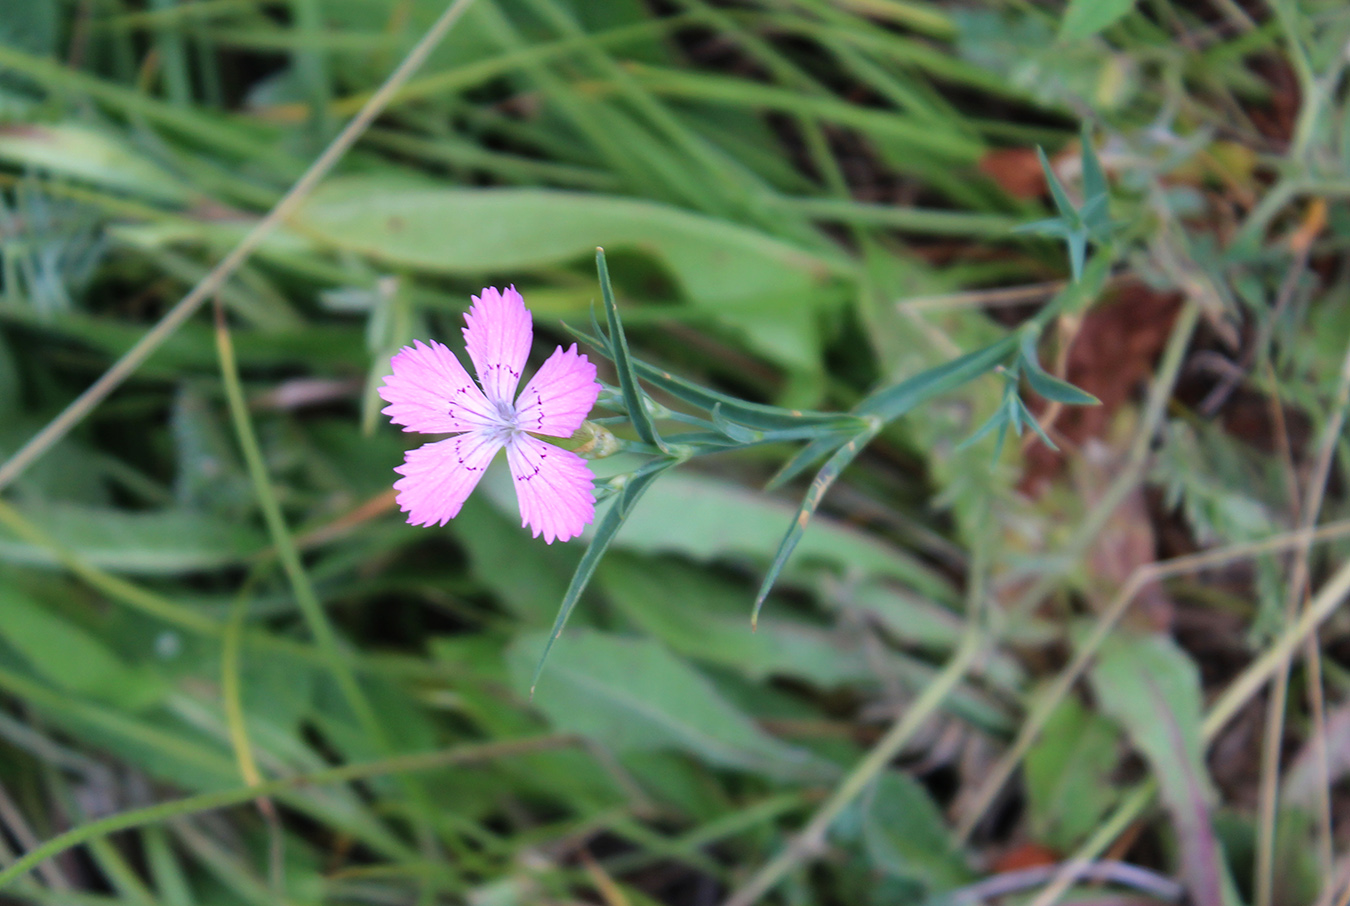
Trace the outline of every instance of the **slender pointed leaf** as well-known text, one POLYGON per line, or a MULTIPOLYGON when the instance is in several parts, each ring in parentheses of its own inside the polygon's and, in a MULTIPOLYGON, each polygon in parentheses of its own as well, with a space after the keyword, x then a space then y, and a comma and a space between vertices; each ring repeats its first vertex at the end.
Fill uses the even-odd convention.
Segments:
POLYGON ((762 439, 762 432, 758 432, 739 425, 725 417, 722 412, 722 403, 716 403, 711 411, 711 418, 715 427, 729 438, 745 444, 752 444, 762 439))
POLYGON ((1066 238, 1070 260, 1072 277, 1074 282, 1081 281, 1086 260, 1087 242, 1087 233, 1083 230, 1074 230, 1066 238))
MULTIPOLYGON (((960 452, 974 445, 995 430, 1006 431, 1008 419, 1006 406, 1000 405, 976 431, 957 445, 954 452, 960 452)), ((1000 439, 999 448, 1001 448, 1002 441, 1000 439)))
POLYGON ((795 453, 791 459, 772 477, 766 486, 766 490, 773 490, 792 480, 833 451, 845 441, 842 437, 833 435, 823 435, 816 438, 795 453))
POLYGON ((1100 405, 1099 399, 1076 386, 1038 369, 1028 368, 1026 374, 1028 385, 1039 395, 1046 399, 1070 405, 1082 405, 1087 406, 1100 405))
POLYGON ((642 441, 667 452, 666 444, 661 438, 645 405, 644 392, 638 383, 615 300, 603 248, 596 249, 596 262, 610 337, 610 349, 629 417, 635 430, 642 441))
MULTIPOLYGON (((808 410, 793 410, 747 401, 697 385, 634 357, 629 359, 642 379, 679 400, 708 411, 719 404, 725 418, 755 430, 770 430, 800 427, 806 425, 819 425, 827 429, 856 432, 867 426, 865 421, 850 413, 832 413, 808 410)), ((613 361, 612 347, 607 340, 592 336, 571 326, 567 326, 568 331, 579 340, 592 346, 602 356, 613 361)))
POLYGON ((1083 190, 1085 201, 1084 218, 1087 219, 1087 207, 1099 199, 1107 199, 1109 191, 1104 172, 1099 159, 1092 145, 1090 127, 1085 123, 1082 130, 1081 149, 1083 190))
POLYGON ((1100 401, 1093 395, 1047 372, 1040 364, 1036 347, 1037 332, 1027 329, 1021 335, 1021 362, 1026 367, 1022 369, 1032 390, 1045 399, 1071 405, 1099 405, 1100 401))
POLYGON ((531 695, 537 685, 549 653, 593 575, 601 559, 639 498, 662 473, 678 463, 678 459, 657 459, 647 463, 634 474, 597 525, 590 544, 578 565, 569 584, 553 626, 545 643, 531 681, 531 695))
POLYGON ((858 415, 879 417, 883 422, 892 421, 921 403, 961 385, 991 370, 1002 362, 1016 348, 1017 336, 1009 336, 983 348, 921 373, 897 384, 874 391, 854 409, 858 415))
POLYGON ((878 424, 848 441, 834 453, 814 479, 807 493, 779 547, 757 594, 752 614, 752 628, 756 623, 764 602, 791 554, 801 539, 806 527, 826 492, 843 470, 879 432, 882 426, 878 424))
POLYGON ((1010 231, 1015 234, 1026 233, 1062 238, 1068 235, 1069 230, 1062 218, 1057 217, 1040 220, 1016 226, 1010 231))
POLYGON ((1037 145, 1037 155, 1056 207, 1064 221, 1071 227, 1078 227, 1081 223, 1078 211, 1069 198, 1065 189, 1051 165, 1043 149, 1037 145))
POLYGON ((1028 409, 1020 397, 1016 397, 1016 404, 1019 414, 1019 422, 1023 422, 1029 426, 1051 450, 1059 451, 1057 445, 1051 440, 1034 415, 1028 409))

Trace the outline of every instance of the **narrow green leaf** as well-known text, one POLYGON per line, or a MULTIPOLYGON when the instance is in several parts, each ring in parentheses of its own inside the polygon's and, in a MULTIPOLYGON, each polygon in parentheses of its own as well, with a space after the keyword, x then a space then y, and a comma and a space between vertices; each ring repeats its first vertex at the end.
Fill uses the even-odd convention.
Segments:
POLYGON ((874 391, 855 408, 856 414, 864 416, 874 416, 885 422, 894 420, 923 402, 957 387, 991 370, 1004 361, 1016 348, 1017 339, 1015 335, 1010 335, 983 348, 921 373, 897 384, 874 391))
POLYGON ((1081 223, 1078 211, 1069 198, 1065 189, 1051 165, 1043 149, 1037 145, 1038 159, 1057 209, 1062 219, 1070 228, 1077 228, 1081 223))
POLYGON ((843 470, 879 432, 881 427, 880 423, 848 441, 829 459, 813 481, 787 532, 782 540, 757 594, 752 613, 752 628, 756 625, 764 602, 791 554, 799 542, 811 518, 826 492, 843 470))
POLYGON ((766 490, 773 490, 789 482, 840 446, 845 441, 841 435, 824 434, 815 438, 791 457, 770 480, 766 486, 766 490))
POLYGON ((531 681, 530 690, 533 694, 553 646, 594 573, 600 561, 637 501, 660 475, 681 461, 677 459, 655 459, 647 463, 632 475, 620 494, 596 526, 591 542, 576 568, 563 599, 553 626, 544 645, 531 681))
POLYGON ((1134 8, 1134 0, 1071 0, 1061 21, 1057 40, 1064 41, 1080 40, 1091 37, 1127 15, 1134 8))
POLYGON ((1100 401, 1096 397, 1065 381, 1048 373, 1039 362, 1036 346, 1037 332, 1026 329, 1021 336, 1021 358, 1022 370, 1031 389, 1045 399, 1071 405, 1099 405, 1100 401))
POLYGON ((1061 217, 1054 217, 1019 225, 1012 228, 1011 233, 1020 234, 1024 233, 1062 238, 1066 237, 1069 231, 1061 217))
POLYGON ((1077 283, 1081 280, 1086 259, 1087 245, 1087 231, 1082 229, 1075 229, 1065 238, 1069 254, 1073 281, 1077 283))
POLYGON ((596 248, 596 262, 610 337, 610 349, 628 414, 633 427, 642 441, 657 447, 664 452, 668 452, 666 445, 660 436, 645 406, 645 395, 639 384, 630 356, 626 338, 618 311, 603 249, 596 248))
POLYGON ((1003 435, 1006 431, 1008 426, 1008 410, 1006 406, 1001 404, 979 428, 956 446, 955 452, 960 452, 974 445, 995 430, 1001 432, 994 457, 996 460, 1003 444, 1003 435))
MULTIPOLYGON (((720 406, 723 417, 752 429, 766 431, 818 425, 825 429, 856 432, 867 426, 866 422, 852 414, 789 409, 750 402, 700 386, 634 357, 629 358, 641 379, 682 401, 710 412, 716 406, 720 406)), ((592 346, 600 354, 613 362, 612 344, 601 336, 593 336, 565 324, 570 333, 579 340, 592 346)))
POLYGON ((716 403, 710 413, 711 419, 715 427, 729 438, 745 445, 753 444, 761 440, 763 436, 763 432, 758 432, 732 422, 723 415, 721 403, 716 403))
POLYGON ((589 315, 594 337, 588 338, 583 334, 577 334, 582 338, 598 349, 602 349, 604 356, 612 361, 615 355, 612 341, 605 333, 597 318, 594 302, 592 302, 589 309, 589 315))
POLYGON ((1018 416, 1017 422, 1019 427, 1018 433, 1020 437, 1020 424, 1027 424, 1051 450, 1059 451, 1057 446, 1046 433, 1035 416, 1027 407, 1019 396, 1014 396, 1015 404, 1018 416))
POLYGON ((1086 208, 1100 198, 1104 200, 1109 197, 1109 190, 1103 168, 1092 144, 1090 127, 1084 122, 1081 132, 1080 146, 1081 152, 1083 191, 1085 201, 1084 216, 1087 220, 1086 208))
POLYGON ((1027 368, 1026 373, 1027 381, 1032 390, 1045 399, 1071 405, 1100 405, 1100 400, 1087 392, 1042 370, 1035 368, 1027 368))

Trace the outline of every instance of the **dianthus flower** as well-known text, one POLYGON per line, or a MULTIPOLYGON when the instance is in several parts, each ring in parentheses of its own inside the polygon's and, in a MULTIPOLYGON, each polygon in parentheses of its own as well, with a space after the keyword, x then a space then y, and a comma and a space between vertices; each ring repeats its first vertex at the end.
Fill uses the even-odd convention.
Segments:
POLYGON ((580 427, 597 399, 596 367, 575 346, 556 349, 519 394, 515 393, 531 346, 533 321, 514 285, 503 291, 485 287, 465 316, 465 348, 478 376, 476 384, 448 347, 433 341, 402 348, 391 360, 392 372, 378 392, 389 405, 382 411, 406 431, 457 435, 410 450, 396 471, 405 476, 394 483, 398 504, 413 525, 444 524, 456 516, 497 451, 505 447, 523 522, 548 543, 574 538, 594 519, 593 476, 583 458, 532 436, 569 437, 580 427))

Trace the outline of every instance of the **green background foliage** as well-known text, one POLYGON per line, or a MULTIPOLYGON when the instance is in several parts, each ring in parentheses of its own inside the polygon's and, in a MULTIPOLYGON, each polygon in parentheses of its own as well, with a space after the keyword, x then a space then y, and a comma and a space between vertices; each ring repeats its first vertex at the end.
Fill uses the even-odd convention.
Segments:
POLYGON ((1347 707, 1345 516, 1350 122, 1343 81, 1350 17, 1342 2, 1099 2, 475 0, 337 163, 184 323, 161 335, 154 327, 271 210, 446 9, 437 0, 14 0, 0 3, 0 459, 0 884, 20 902, 185 906, 244 903, 945 903, 1018 893, 1085 902, 1092 892, 1057 869, 1102 857, 1091 883, 1209 906, 1334 902, 1344 888, 1347 707), (418 337, 459 344, 470 293, 511 282, 535 312, 535 362, 576 335, 622 402, 625 452, 592 463, 604 489, 595 548, 530 540, 499 462, 449 526, 410 528, 393 503, 392 469, 419 439, 386 424, 376 392, 394 351, 418 337), (147 335, 154 353, 50 440, 32 439, 147 335), (1322 525, 1316 545, 1287 533, 1322 525))

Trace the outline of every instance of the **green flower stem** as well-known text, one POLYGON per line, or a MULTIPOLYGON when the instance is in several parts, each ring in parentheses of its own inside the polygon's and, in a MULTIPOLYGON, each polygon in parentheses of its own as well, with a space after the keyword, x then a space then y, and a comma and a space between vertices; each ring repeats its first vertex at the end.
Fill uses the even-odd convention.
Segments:
POLYGON ((0 889, 26 874, 39 864, 75 847, 120 831, 156 824, 175 818, 246 803, 259 797, 283 795, 305 787, 338 784, 384 776, 423 772, 451 766, 477 763, 574 745, 579 741, 571 735, 553 734, 492 743, 469 744, 432 752, 417 753, 286 777, 261 783, 201 794, 124 812, 76 827, 47 841, 0 872, 0 889))

